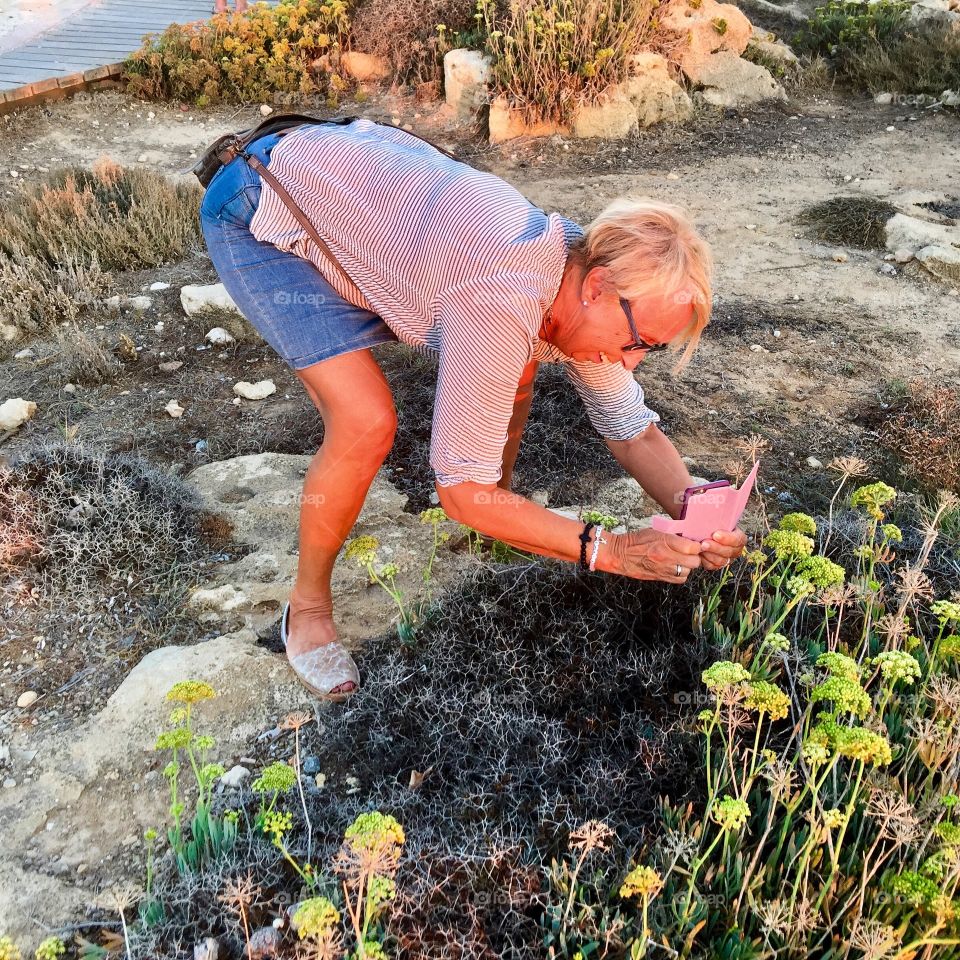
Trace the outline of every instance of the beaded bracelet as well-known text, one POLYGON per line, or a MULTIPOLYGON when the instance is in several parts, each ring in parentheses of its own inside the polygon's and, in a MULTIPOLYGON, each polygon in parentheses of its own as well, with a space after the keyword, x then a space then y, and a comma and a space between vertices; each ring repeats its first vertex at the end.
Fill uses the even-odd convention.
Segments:
POLYGON ((604 527, 600 524, 596 530, 591 558, 589 564, 589 570, 594 571, 600 544, 607 544, 606 540, 602 538, 604 527))
POLYGON ((586 552, 587 543, 590 541, 590 533, 595 524, 591 522, 585 524, 583 532, 578 536, 581 543, 580 551, 579 564, 580 569, 585 570, 589 570, 590 568, 587 561, 586 552))

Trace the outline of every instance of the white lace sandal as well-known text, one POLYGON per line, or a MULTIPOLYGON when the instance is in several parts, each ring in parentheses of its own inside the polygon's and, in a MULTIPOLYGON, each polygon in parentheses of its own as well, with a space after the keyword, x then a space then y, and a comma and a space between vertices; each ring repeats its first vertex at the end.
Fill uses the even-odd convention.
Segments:
MULTIPOLYGON (((306 689, 318 697, 335 702, 342 702, 358 690, 360 681, 358 669, 351 655, 340 641, 336 640, 323 646, 288 658, 296 676, 306 689), (347 682, 354 682, 354 690, 332 693, 331 691, 347 682)), ((289 617, 289 602, 284 608, 281 623, 281 639, 286 649, 289 639, 288 621, 289 617)))

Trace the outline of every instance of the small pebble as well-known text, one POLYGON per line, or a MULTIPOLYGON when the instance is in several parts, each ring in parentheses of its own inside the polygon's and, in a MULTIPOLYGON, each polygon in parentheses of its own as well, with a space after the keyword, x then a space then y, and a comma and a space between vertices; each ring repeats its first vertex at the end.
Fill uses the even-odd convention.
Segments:
POLYGON ((17 702, 17 706, 20 708, 26 708, 32 705, 38 699, 39 695, 36 691, 26 691, 19 696, 17 702))
POLYGON ((75 394, 77 389, 76 385, 71 383, 67 383, 62 388, 64 392, 71 394, 75 394))
POLYGON ((171 399, 164 408, 164 411, 172 418, 181 418, 185 410, 175 399, 171 399))
POLYGON ((168 373, 174 372, 183 366, 183 361, 174 360, 172 361, 165 361, 160 363, 158 367, 161 372, 168 373))
POLYGON ((806 460, 808 466, 814 469, 820 469, 823 467, 823 463, 817 458, 813 456, 809 456, 806 460))
POLYGON ((890 125, 886 127, 886 132, 893 132, 897 129, 894 125, 890 125))
POLYGON ((30 348, 26 348, 19 351, 14 354, 14 359, 20 360, 29 359, 35 356, 34 351, 30 348))

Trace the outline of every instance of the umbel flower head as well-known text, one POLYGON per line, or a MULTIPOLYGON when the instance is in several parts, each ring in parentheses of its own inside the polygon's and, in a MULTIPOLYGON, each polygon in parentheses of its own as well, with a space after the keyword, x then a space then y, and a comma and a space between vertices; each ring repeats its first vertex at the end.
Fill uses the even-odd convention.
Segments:
POLYGON ((813 537, 816 533, 816 524, 812 517, 806 514, 797 512, 787 514, 782 517, 778 525, 779 529, 785 531, 793 531, 813 537))
POLYGON ((659 873, 652 868, 645 866, 635 866, 627 875, 619 890, 619 896, 626 899, 637 897, 653 897, 659 892, 663 885, 663 881, 659 873))
POLYGON ((841 810, 837 808, 833 808, 824 811, 824 823, 827 828, 832 829, 837 829, 841 827, 845 820, 845 816, 841 810))
POLYGON ((777 650, 784 651, 789 650, 790 645, 787 637, 781 633, 775 632, 769 632, 764 638, 763 643, 772 647, 777 650))
POLYGON ((215 697, 215 691, 209 683, 193 680, 177 682, 166 695, 166 700, 187 704, 192 704, 215 697))
POLYGON ((824 668, 832 675, 859 682, 861 675, 860 667, 857 662, 847 655, 835 652, 826 652, 817 658, 816 665, 824 668))
POLYGON ((257 793, 284 792, 291 789, 296 783, 296 771, 288 764, 278 760, 265 768, 260 776, 252 784, 253 791, 257 793))
POLYGON ((12 939, 8 935, 0 936, 0 960, 21 960, 21 952, 12 939))
POLYGON ((794 530, 779 529, 769 532, 762 542, 764 547, 773 550, 778 560, 792 560, 811 555, 814 548, 814 542, 809 536, 794 530))
POLYGON ((321 939, 331 934, 340 922, 341 916, 339 912, 329 900, 323 897, 317 897, 302 901, 294 914, 292 924, 300 939, 312 938, 321 939))
POLYGON ((731 832, 740 830, 746 824, 751 812, 749 806, 745 801, 725 795, 723 799, 717 802, 711 813, 712 818, 725 830, 731 832))
POLYGON ((366 535, 353 539, 347 546, 345 552, 346 558, 355 560, 360 567, 365 567, 375 562, 378 549, 380 545, 379 541, 373 536, 366 535))
POLYGON ((425 524, 433 525, 437 525, 449 519, 442 507, 433 507, 425 510, 420 513, 420 521, 425 524))
POLYGON ((822 720, 811 730, 811 738, 818 738, 841 756, 860 761, 875 767, 888 765, 893 760, 889 741, 881 735, 862 727, 849 727, 838 724, 832 720, 822 720))
POLYGON ((881 508, 895 499, 897 494, 894 488, 882 482, 878 482, 862 486, 852 492, 850 502, 853 508, 861 507, 869 516, 878 521, 882 521, 885 515, 881 508))
POLYGON ((165 731, 158 735, 155 745, 156 750, 170 749, 171 750, 184 749, 190 745, 193 735, 187 727, 179 727, 170 731, 165 731))
POLYGON ((818 588, 824 589, 841 585, 846 577, 843 567, 820 555, 803 558, 797 566, 797 573, 814 584, 818 588))
POLYGON ((374 811, 360 814, 345 832, 345 842, 355 852, 373 852, 384 851, 397 857, 405 841, 405 835, 402 827, 394 817, 374 811))
POLYGON ((786 583, 787 590, 793 597, 802 597, 812 595, 816 590, 815 585, 808 579, 804 576, 799 574, 790 577, 786 583))
POLYGON ((931 604, 931 612, 942 622, 960 622, 960 602, 949 600, 938 600, 931 604))
POLYGON ((750 680, 750 673, 740 664, 729 661, 717 661, 702 672, 702 680, 709 690, 715 693, 719 693, 750 680))
POLYGON ((749 691, 745 700, 745 706, 749 709, 757 710, 761 715, 767 713, 771 720, 782 719, 788 715, 790 703, 790 699, 788 695, 774 684, 766 681, 753 681, 749 686, 749 691))
POLYGON ((891 883, 892 892, 901 897, 911 906, 915 908, 929 908, 940 894, 940 890, 937 884, 932 880, 915 871, 906 871, 900 875, 894 878, 891 883))
POLYGON ((812 767, 821 766, 829 760, 830 754, 825 738, 816 735, 806 740, 802 746, 801 751, 804 761, 812 767))
POLYGON ((880 672, 885 684, 892 687, 899 681, 911 686, 921 675, 921 668, 919 662, 909 653, 899 650, 883 651, 873 658, 873 663, 880 668, 880 672))
POLYGON ((831 676, 811 690, 810 698, 812 702, 831 701, 835 704, 835 713, 846 712, 862 718, 868 714, 872 704, 869 696, 858 682, 845 677, 831 676))

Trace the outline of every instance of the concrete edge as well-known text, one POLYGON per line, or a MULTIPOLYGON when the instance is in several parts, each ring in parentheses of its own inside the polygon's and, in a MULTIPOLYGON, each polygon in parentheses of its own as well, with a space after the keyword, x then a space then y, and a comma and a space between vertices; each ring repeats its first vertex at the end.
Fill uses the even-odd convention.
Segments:
POLYGON ((40 80, 20 87, 0 91, 0 115, 46 102, 65 98, 83 90, 121 86, 124 63, 114 63, 67 75, 40 80))

